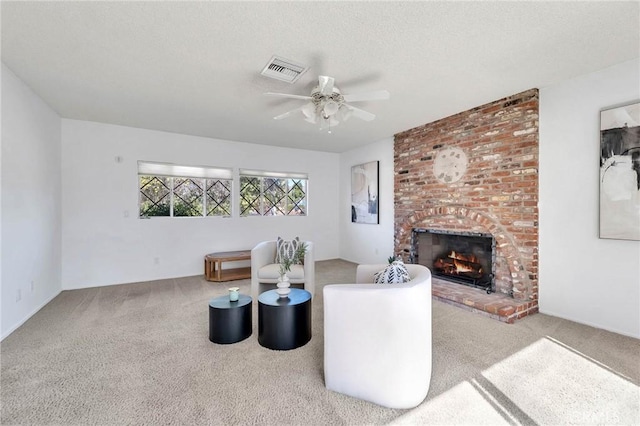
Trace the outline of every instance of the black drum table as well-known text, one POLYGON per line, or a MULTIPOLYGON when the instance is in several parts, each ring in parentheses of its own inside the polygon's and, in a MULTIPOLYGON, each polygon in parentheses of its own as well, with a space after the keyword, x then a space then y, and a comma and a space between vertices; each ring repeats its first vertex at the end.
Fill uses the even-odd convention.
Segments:
POLYGON ((259 344, 267 348, 277 350, 291 350, 302 346, 311 340, 311 294, 305 290, 292 288, 287 298, 281 298, 275 290, 269 290, 259 295, 258 300, 259 333, 258 338, 259 344))
POLYGON ((235 343, 245 339, 252 334, 252 298, 246 295, 240 294, 238 301, 230 301, 229 296, 227 295, 211 299, 209 303, 209 340, 215 343, 224 344, 235 343))

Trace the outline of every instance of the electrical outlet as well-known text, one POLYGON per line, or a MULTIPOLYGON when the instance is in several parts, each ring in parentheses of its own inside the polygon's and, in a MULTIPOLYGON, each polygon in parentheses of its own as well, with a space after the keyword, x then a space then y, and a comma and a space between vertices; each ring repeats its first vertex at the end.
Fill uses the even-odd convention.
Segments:
POLYGON ((128 210, 124 210, 123 214, 124 218, 128 218, 129 216, 129 212, 128 210))
POLYGON ((160 263, 160 261, 159 257, 155 257, 154 260, 154 264, 156 264, 156 265, 160 263))
POLYGON ((34 292, 34 282, 35 281, 31 280, 30 287, 30 291, 33 292, 34 292))
POLYGON ((379 252, 378 248, 375 248, 375 254, 378 255, 379 253, 379 252))
POLYGON ((17 289, 16 298, 16 302, 19 302, 20 301, 22 296, 21 293, 21 289, 17 289))

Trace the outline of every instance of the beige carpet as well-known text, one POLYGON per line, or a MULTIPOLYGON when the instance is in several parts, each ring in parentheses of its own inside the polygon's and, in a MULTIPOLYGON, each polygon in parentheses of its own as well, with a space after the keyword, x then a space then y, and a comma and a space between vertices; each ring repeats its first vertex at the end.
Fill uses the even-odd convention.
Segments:
MULTIPOLYGON (((354 281, 355 265, 342 261, 317 262, 317 293, 313 300, 313 338, 306 346, 290 351, 271 351, 257 343, 257 301, 253 307, 253 336, 233 345, 215 345, 208 340, 208 299, 225 294, 229 283, 209 283, 200 276, 64 292, 1 343, 1 424, 7 424, 387 424, 640 424, 640 341, 538 313, 511 326, 434 300, 433 309, 433 373, 429 397, 413 410, 388 409, 326 390, 323 381, 323 324, 322 285, 354 281)), ((249 280, 232 282, 248 295, 249 280)), ((385 342, 380 342, 380 350, 385 350, 385 342)))

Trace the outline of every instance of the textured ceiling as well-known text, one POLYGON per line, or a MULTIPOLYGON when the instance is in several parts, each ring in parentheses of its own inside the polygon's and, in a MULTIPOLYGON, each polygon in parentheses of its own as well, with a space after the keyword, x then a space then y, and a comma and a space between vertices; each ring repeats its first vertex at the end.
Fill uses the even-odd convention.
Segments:
POLYGON ((534 87, 543 87, 565 79, 640 57, 640 2, 197 2, 1 2, 2 61, 63 117, 239 141, 335 152, 341 152, 389 137, 393 134, 534 87), (337 126, 330 134, 303 120, 302 114, 275 121, 271 117, 300 106, 304 101, 265 97, 261 93, 269 91, 308 95, 320 74, 333 76, 344 94, 386 89, 392 94, 389 100, 358 103, 358 107, 378 115, 374 121, 366 122, 353 118, 337 126), (293 85, 261 76, 260 71, 274 54, 309 65, 310 69, 293 85))

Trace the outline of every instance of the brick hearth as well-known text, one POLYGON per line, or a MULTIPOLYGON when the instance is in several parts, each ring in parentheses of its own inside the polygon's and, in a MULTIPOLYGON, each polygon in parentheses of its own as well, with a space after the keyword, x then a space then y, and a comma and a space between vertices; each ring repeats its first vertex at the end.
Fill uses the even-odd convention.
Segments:
POLYGON ((487 294, 484 290, 450 282, 436 278, 432 278, 432 293, 433 297, 440 301, 497 319, 503 322, 512 323, 516 320, 528 315, 538 312, 538 307, 536 301, 527 301, 517 300, 512 297, 501 294, 487 294))
POLYGON ((532 89, 395 135, 394 160, 395 252, 407 260, 411 257, 411 238, 413 228, 490 233, 496 240, 495 283, 496 294, 487 295, 481 290, 447 283, 448 288, 434 282, 434 296, 442 300, 468 307, 508 322, 537 311, 538 297, 538 90, 532 89), (466 171, 458 181, 442 182, 433 174, 434 160, 440 151, 448 148, 456 148, 463 151, 468 160, 466 171))

